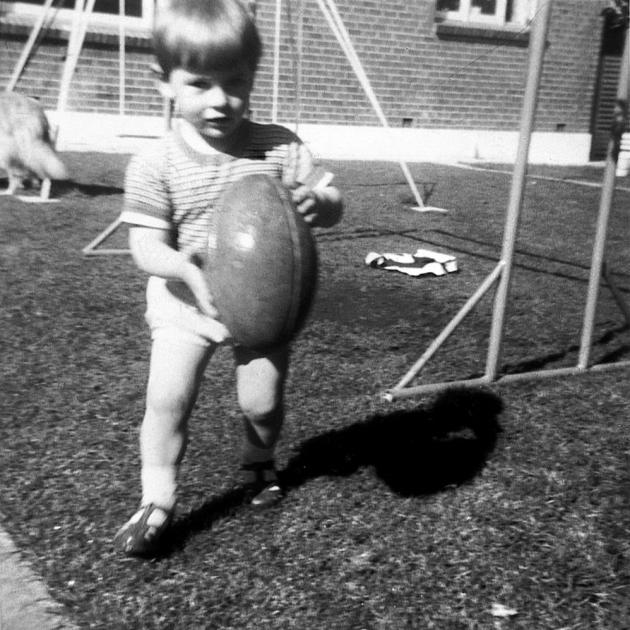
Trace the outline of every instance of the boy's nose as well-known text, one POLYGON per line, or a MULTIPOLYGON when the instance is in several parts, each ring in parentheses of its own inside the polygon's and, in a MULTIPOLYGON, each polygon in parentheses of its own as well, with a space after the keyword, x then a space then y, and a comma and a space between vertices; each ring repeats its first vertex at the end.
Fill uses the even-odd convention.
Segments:
POLYGON ((218 86, 214 86, 209 90, 207 91, 206 98, 207 105, 213 108, 219 108, 224 107, 227 103, 227 95, 225 91, 222 87, 218 86))

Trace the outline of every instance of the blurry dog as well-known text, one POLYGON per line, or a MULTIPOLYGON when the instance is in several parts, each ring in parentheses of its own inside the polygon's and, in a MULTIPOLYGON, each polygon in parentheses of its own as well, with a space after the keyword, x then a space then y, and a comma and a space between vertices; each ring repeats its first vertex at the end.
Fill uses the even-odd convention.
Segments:
POLYGON ((49 124, 42 108, 36 100, 17 93, 5 91, 0 93, 0 167, 6 170, 8 177, 8 189, 0 194, 14 194, 20 187, 36 185, 45 179, 68 180, 68 174, 65 166, 52 146, 49 124))

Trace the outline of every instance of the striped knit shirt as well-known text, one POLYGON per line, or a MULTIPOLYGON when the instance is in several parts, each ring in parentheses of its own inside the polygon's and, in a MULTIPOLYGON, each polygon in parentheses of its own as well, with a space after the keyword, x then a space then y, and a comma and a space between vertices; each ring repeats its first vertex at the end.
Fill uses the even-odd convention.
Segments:
POLYGON ((202 253, 216 223, 214 213, 217 201, 227 186, 239 178, 251 174, 267 174, 281 179, 289 143, 301 141, 291 131, 278 125, 255 123, 245 120, 247 144, 237 157, 226 154, 204 154, 196 152, 183 138, 175 128, 158 141, 158 145, 133 157, 127 169, 125 184, 125 198, 121 221, 133 225, 170 230, 175 248, 187 254, 202 253))

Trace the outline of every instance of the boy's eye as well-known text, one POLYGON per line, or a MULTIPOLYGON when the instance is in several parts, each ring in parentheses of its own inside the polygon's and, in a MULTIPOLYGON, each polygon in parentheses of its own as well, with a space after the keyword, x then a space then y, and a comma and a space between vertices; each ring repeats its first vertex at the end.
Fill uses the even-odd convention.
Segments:
POLYGON ((228 92, 234 92, 242 90, 248 83, 248 77, 241 73, 214 78, 206 77, 191 77, 185 84, 190 88, 197 91, 207 91, 217 86, 228 92))
POLYGON ((196 89, 201 90, 206 90, 211 88, 212 87, 211 83, 205 80, 200 79, 198 80, 194 80, 189 83, 189 86, 196 89))

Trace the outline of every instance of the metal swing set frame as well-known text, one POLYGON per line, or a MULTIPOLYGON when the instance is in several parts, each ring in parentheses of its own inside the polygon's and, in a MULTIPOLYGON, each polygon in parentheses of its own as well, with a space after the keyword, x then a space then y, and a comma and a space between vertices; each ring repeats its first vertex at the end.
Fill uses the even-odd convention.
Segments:
POLYGON ((617 119, 611 130, 606 159, 590 271, 577 366, 538 370, 512 374, 500 374, 502 343, 511 282, 516 241, 527 173, 528 152, 533 128, 539 87, 553 0, 539 0, 531 32, 527 78, 523 100, 519 138, 506 215, 501 256, 495 268, 483 281, 477 289, 396 385, 382 393, 382 398, 387 401, 443 391, 450 388, 485 386, 491 384, 552 377, 575 375, 630 366, 630 361, 621 361, 613 363, 593 364, 591 358, 596 312, 602 278, 606 281, 624 318, 626 327, 630 327, 630 311, 605 262, 605 254, 608 225, 615 189, 616 168, 622 134, 628 121, 629 65, 628 33, 626 28, 624 49, 617 91, 617 119), (495 293, 485 372, 480 378, 410 385, 433 356, 494 285, 498 285, 495 293))

